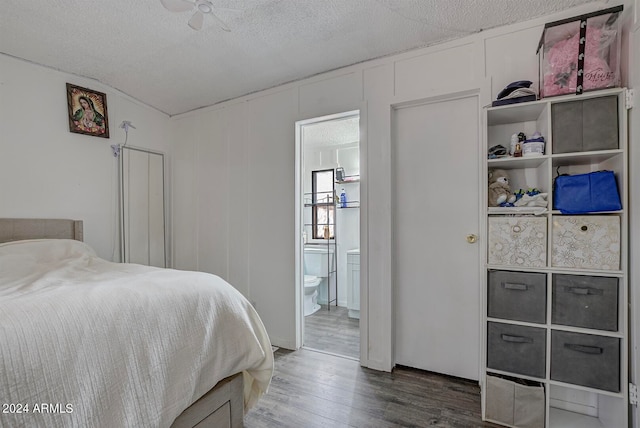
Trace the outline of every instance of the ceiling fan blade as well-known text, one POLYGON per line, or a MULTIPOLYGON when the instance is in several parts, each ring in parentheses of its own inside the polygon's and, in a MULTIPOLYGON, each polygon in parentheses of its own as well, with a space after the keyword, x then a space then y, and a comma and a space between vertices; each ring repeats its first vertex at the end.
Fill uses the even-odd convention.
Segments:
POLYGON ((191 28, 195 30, 199 30, 201 29, 203 25, 204 17, 203 13, 198 10, 194 14, 190 19, 188 22, 188 24, 191 28))
POLYGON ((193 9, 194 3, 188 0, 160 0, 161 4, 168 10, 174 12, 183 12, 188 11, 193 9))
POLYGON ((227 26, 225 22, 223 21, 216 15, 212 12, 209 13, 212 17, 224 31, 229 32, 232 30, 227 26))

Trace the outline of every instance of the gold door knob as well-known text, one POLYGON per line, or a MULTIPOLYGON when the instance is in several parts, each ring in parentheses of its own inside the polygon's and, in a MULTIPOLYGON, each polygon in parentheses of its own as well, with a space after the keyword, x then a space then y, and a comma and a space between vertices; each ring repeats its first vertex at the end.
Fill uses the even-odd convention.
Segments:
POLYGON ((469 244, 473 244, 477 242, 478 239, 477 235, 473 234, 468 234, 470 235, 467 235, 466 239, 469 244))

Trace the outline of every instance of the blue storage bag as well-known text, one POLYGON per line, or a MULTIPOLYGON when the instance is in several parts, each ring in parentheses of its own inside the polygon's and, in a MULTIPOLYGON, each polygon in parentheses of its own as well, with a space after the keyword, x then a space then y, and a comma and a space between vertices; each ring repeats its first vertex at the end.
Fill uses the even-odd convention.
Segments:
POLYGON ((560 210, 563 214, 577 214, 607 211, 616 211, 621 209, 621 204, 616 181, 613 171, 598 171, 585 174, 573 175, 560 175, 555 178, 553 199, 554 205, 554 209, 560 210))

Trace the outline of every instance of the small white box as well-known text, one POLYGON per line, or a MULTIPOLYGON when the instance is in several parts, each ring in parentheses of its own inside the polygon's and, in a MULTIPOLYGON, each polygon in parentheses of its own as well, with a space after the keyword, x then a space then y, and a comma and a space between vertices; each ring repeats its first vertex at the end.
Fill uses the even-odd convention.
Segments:
POLYGON ((552 266, 559 267, 606 270, 620 270, 620 218, 616 215, 601 215, 599 216, 554 216, 552 228, 552 266))
POLYGON ((489 217, 488 247, 488 264, 493 265, 503 265, 521 267, 545 267, 547 263, 547 221, 545 217, 518 216, 514 217, 489 217))

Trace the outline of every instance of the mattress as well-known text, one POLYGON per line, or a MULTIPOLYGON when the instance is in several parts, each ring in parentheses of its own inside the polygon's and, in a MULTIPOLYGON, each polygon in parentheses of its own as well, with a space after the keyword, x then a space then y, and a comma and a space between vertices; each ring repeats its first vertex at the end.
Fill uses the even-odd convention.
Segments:
POLYGON ((219 381, 235 373, 243 372, 245 405, 248 409, 267 390, 273 371, 273 356, 268 336, 256 311, 238 291, 221 278, 210 274, 115 263, 99 258, 89 246, 79 241, 54 239, 21 241, 0 244, 0 390, 0 426, 95 427, 112 427, 169 426, 180 413, 213 387, 219 381))

